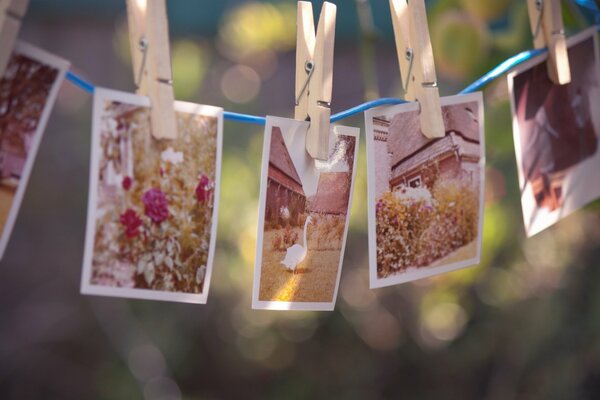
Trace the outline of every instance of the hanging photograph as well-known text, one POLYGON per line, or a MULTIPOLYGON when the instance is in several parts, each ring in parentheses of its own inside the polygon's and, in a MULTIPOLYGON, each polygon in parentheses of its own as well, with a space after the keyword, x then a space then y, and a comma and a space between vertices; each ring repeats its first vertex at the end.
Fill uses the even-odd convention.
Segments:
POLYGON ((568 40, 568 54, 571 72, 571 83, 564 85, 555 85, 548 76, 546 55, 539 56, 523 64, 508 76, 513 118, 513 129, 524 222, 527 235, 532 236, 557 222, 562 218, 600 197, 600 154, 598 147, 600 124, 599 106, 600 102, 600 75, 598 54, 598 40, 596 29, 592 28, 568 40))
POLYGON ((427 139, 420 130, 419 106, 416 102, 368 110, 365 114, 367 138, 370 287, 377 288, 415 280, 478 264, 480 260, 483 213, 483 199, 485 158, 483 126, 483 102, 481 93, 441 98, 442 112, 446 133, 443 138, 427 139))
POLYGON ((90 183, 86 240, 81 290, 85 294, 89 294, 195 303, 206 303, 211 275, 216 236, 222 141, 222 109, 214 107, 176 101, 177 138, 172 140, 158 140, 153 137, 150 126, 149 98, 103 89, 96 89, 94 99, 90 183))
POLYGON ((0 80, 0 249, 0 259, 3 256, 18 214, 45 127, 69 65, 67 61, 25 43, 18 43, 14 49, 5 71, 0 80))
POLYGON ((331 128, 328 161, 320 161, 312 158, 306 151, 306 139, 309 123, 268 116, 265 132, 259 212, 257 247, 253 293, 253 309, 294 310, 333 310, 337 294, 347 233, 353 187, 359 132, 357 128, 337 126, 331 128))

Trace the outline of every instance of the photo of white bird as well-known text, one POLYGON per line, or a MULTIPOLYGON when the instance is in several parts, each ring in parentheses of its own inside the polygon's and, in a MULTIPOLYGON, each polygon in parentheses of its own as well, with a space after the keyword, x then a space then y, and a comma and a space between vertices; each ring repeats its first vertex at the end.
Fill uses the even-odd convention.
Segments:
POLYGON ((298 265, 304 260, 307 254, 307 249, 308 245, 307 238, 307 229, 308 225, 312 220, 310 216, 307 216, 304 226, 303 235, 303 245, 295 244, 288 248, 286 254, 285 258, 280 263, 289 271, 296 273, 296 269, 298 265))
POLYGON ((253 297, 253 308, 319 310, 331 309, 335 301, 342 263, 347 226, 359 133, 359 129, 336 126, 329 136, 329 158, 319 163, 307 153, 305 145, 308 125, 304 122, 273 117, 268 117, 264 140, 263 156, 256 258, 253 297))

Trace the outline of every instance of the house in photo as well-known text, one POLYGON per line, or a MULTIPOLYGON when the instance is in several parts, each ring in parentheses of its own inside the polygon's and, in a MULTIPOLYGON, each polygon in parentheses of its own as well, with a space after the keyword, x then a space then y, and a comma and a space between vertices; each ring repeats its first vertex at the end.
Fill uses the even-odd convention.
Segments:
POLYGON ((273 223, 286 222, 297 225, 299 221, 299 215, 305 211, 306 205, 306 197, 301 180, 286 146, 282 134, 281 129, 277 127, 273 127, 271 138, 267 188, 267 197, 265 213, 265 221, 269 221, 273 223))
POLYGON ((414 115, 401 114, 393 117, 390 122, 387 138, 387 148, 391 158, 390 165, 389 190, 395 190, 402 186, 409 187, 426 187, 431 189, 439 176, 443 175, 447 177, 464 177, 477 183, 478 165, 481 156, 480 152, 479 125, 475 111, 464 104, 443 107, 443 115, 446 131, 444 138, 428 139, 421 133, 419 125, 418 111, 413 111, 414 115))
POLYGON ((307 211, 315 213, 338 215, 344 215, 347 213, 350 196, 351 182, 351 174, 348 172, 324 172, 320 174, 316 193, 311 200, 307 211))

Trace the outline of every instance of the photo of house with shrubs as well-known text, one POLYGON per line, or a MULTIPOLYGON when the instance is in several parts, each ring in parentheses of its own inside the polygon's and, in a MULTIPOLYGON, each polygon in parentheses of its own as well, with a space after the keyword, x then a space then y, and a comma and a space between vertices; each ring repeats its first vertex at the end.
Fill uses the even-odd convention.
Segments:
POLYGON ((404 105, 389 108, 382 114, 380 110, 371 117, 372 135, 369 157, 370 168, 374 174, 370 183, 373 187, 371 201, 375 211, 376 263, 376 280, 405 275, 401 280, 406 281, 439 273, 434 267, 460 268, 478 262, 482 194, 483 186, 483 162, 484 158, 480 119, 481 106, 477 100, 442 106, 442 113, 445 126, 445 137, 430 139, 421 133, 419 123, 419 110, 402 111, 404 105), (418 271, 413 278, 409 275, 418 271))

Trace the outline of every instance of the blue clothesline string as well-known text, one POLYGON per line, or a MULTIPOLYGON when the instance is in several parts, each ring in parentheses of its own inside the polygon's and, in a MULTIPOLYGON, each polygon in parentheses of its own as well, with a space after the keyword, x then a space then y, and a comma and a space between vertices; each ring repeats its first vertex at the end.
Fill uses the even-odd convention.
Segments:
MULTIPOLYGON (((461 91, 459 94, 465 94, 474 92, 482 89, 491 82, 517 66, 539 55, 547 53, 547 48, 539 49, 527 50, 509 58, 494 68, 461 91)), ((367 102, 335 114, 330 117, 331 122, 336 122, 361 113, 369 109, 385 105, 395 105, 405 103, 405 100, 394 98, 382 98, 367 102)), ((265 117, 250 115, 228 111, 224 111, 224 118, 231 121, 261 125, 265 125, 266 121, 265 117)), ((94 85, 71 71, 68 71, 66 77, 71 83, 89 93, 93 94, 95 89, 94 85)), ((595 12, 598 20, 597 28, 600 32, 600 10, 598 6, 595 2, 587 0, 576 0, 576 3, 595 12)))
POLYGON ((575 0, 575 3, 584 8, 586 8, 591 11, 597 13, 596 15, 600 14, 600 8, 597 3, 593 0, 575 0))
POLYGON ((264 117, 257 116, 239 113, 227 111, 224 111, 223 115, 225 119, 238 122, 255 124, 258 125, 266 125, 266 118, 264 117))
POLYGON ((519 65, 539 55, 547 52, 546 48, 542 49, 538 49, 528 50, 511 57, 498 65, 459 93, 461 94, 465 94, 474 92, 481 89, 491 82, 510 70, 519 65))
POLYGON ((363 112, 369 109, 385 105, 394 105, 406 103, 406 101, 401 99, 393 98, 382 98, 364 103, 333 115, 330 117, 331 122, 336 122, 345 119, 349 117, 363 112))
POLYGON ((600 8, 598 4, 593 0, 575 0, 574 2, 581 7, 593 13, 595 17, 595 23, 599 25, 600 25, 600 8))
POLYGON ((95 89, 94 85, 88 82, 71 71, 67 71, 66 75, 66 79, 76 86, 91 94, 93 94, 95 89))

